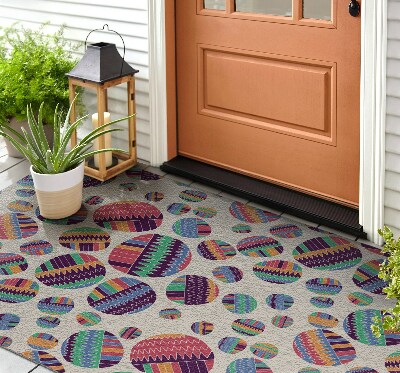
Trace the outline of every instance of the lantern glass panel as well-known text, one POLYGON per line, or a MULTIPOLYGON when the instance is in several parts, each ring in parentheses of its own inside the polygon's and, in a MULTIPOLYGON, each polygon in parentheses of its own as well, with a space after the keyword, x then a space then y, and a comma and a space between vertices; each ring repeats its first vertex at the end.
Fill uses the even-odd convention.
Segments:
MULTIPOLYGON (((87 89, 81 89, 79 94, 82 99, 83 106, 81 110, 77 107, 77 119, 89 113, 89 115, 82 123, 78 128, 77 133, 78 139, 82 139, 85 136, 92 130, 92 126, 91 115, 94 111, 92 109, 96 107, 97 103, 96 93, 95 90, 90 89, 86 88, 87 89)), ((78 90, 79 86, 77 89, 78 90)))
MULTIPOLYGON (((124 117, 128 116, 127 89, 127 83, 124 83, 117 86, 111 87, 107 89, 108 99, 108 111, 111 115, 111 120, 115 120, 124 117)), ((128 133, 129 135, 128 124, 128 120, 125 120, 112 126, 111 128, 121 129, 121 131, 117 131, 112 133, 112 147, 120 149, 129 154, 128 133)))

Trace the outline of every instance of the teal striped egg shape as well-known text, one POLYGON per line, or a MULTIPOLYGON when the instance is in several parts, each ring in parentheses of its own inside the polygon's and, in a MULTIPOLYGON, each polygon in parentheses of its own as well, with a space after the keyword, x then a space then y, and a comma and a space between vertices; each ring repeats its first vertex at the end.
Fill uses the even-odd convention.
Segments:
POLYGON ((182 315, 180 310, 179 310, 175 308, 166 308, 168 309, 163 309, 159 311, 159 317, 163 319, 171 320, 175 320, 180 319, 182 315))
POLYGON ((36 320, 36 324, 40 327, 47 329, 50 329, 55 328, 59 325, 61 321, 59 318, 52 316, 43 316, 45 317, 41 317, 36 320))
POLYGON ((7 313, 3 313, 1 314, 0 315, 0 330, 9 330, 15 327, 19 324, 20 320, 20 316, 16 315, 18 314, 7 313))
POLYGON ((10 202, 7 206, 7 208, 12 212, 17 212, 15 213, 22 212, 20 213, 31 211, 33 208, 33 204, 30 203, 30 202, 23 200, 17 200, 10 202))
POLYGON ((64 367, 60 361, 54 356, 47 351, 39 350, 30 350, 24 351, 21 355, 25 358, 38 364, 57 373, 65 373, 66 371, 64 367))
POLYGON ((234 337, 223 337, 218 343, 218 348, 222 351, 228 354, 235 354, 240 352, 247 348, 247 342, 244 340, 240 338, 234 337))
POLYGON ((201 335, 207 335, 211 333, 214 329, 214 324, 206 321, 200 321, 198 322, 194 322, 191 326, 191 330, 195 333, 201 335))
POLYGON ((335 295, 339 293, 342 289, 342 284, 337 280, 332 278, 328 278, 324 277, 325 278, 315 278, 311 279, 306 282, 306 288, 310 291, 317 294, 326 295, 335 295))
POLYGON ((211 226, 209 225, 203 220, 199 218, 184 218, 179 220, 174 223, 172 228, 175 233, 183 237, 191 238, 195 238, 204 237, 210 235, 212 230, 211 226))
POLYGON ((312 312, 308 317, 308 322, 312 325, 318 328, 333 328, 337 326, 339 322, 337 318, 329 314, 321 312, 312 312))
POLYGON ((44 298, 39 301, 37 307, 41 312, 52 315, 61 315, 69 313, 74 307, 74 302, 71 298, 65 297, 47 297, 49 298, 44 298))
POLYGON ((375 309, 363 309, 350 313, 343 322, 343 327, 348 336, 361 343, 371 346, 392 346, 400 344, 400 333, 393 330, 388 330, 384 331, 381 325, 379 326, 380 332, 380 337, 372 333, 371 327, 374 323, 374 319, 376 318, 383 321, 384 315, 383 311, 375 309))
POLYGON ((294 298, 292 296, 285 294, 270 294, 266 299, 266 304, 270 307, 277 310, 285 310, 293 306, 294 302, 294 298))
POLYGON ((302 236, 303 234, 302 230, 296 225, 292 224, 280 224, 270 228, 270 233, 281 238, 294 238, 302 236))
POLYGON ((264 281, 277 284, 287 284, 292 283, 297 281, 301 278, 302 274, 302 268, 297 264, 289 261, 279 260, 270 260, 255 264, 253 267, 253 272, 255 276, 264 281))
POLYGON ((137 338, 141 336, 142 332, 142 330, 136 327, 125 327, 121 329, 120 328, 119 335, 120 337, 127 340, 132 340, 137 338))
POLYGON ((195 209, 194 208, 193 212, 195 215, 201 218, 210 218, 214 217, 217 213, 217 210, 213 208, 209 207, 199 207, 195 209))
POLYGON ((171 214, 176 215, 182 215, 190 211, 191 209, 191 208, 188 204, 182 203, 172 203, 167 207, 167 211, 171 214))
POLYGON ((226 370, 226 373, 244 373, 248 372, 257 373, 273 373, 272 369, 271 369, 262 361, 256 358, 242 358, 234 361, 229 364, 226 370))
POLYGON ((212 270, 213 276, 220 281, 224 283, 235 283, 241 281, 243 277, 243 271, 236 267, 232 266, 219 266, 221 267, 217 267, 212 270))
POLYGON ((24 257, 18 254, 12 253, 0 253, 0 275, 11 275, 19 273, 25 271, 28 267, 28 263, 24 257))
POLYGON ((352 292, 354 293, 350 293, 348 296, 349 301, 355 305, 360 306, 366 306, 370 305, 373 301, 373 297, 365 293, 359 292, 352 292))
POLYGON ((295 337, 293 343, 293 349, 299 357, 309 363, 321 366, 331 367, 343 365, 351 362, 357 357, 355 348, 351 343, 340 335, 330 330, 322 329, 315 329, 302 332, 295 337))
POLYGON ((39 256, 48 254, 52 252, 53 252, 53 247, 51 243, 47 241, 43 240, 33 240, 35 241, 30 241, 21 245, 20 247, 20 251, 24 254, 34 256, 39 256))
POLYGON ((35 275, 38 280, 47 286, 64 289, 76 289, 90 286, 100 281, 105 277, 106 269, 103 263, 92 255, 80 253, 72 253, 55 257, 43 263, 38 267, 36 268, 35 275))
POLYGON ((196 275, 185 275, 177 278, 168 285, 166 289, 166 295, 169 300, 179 304, 192 306, 205 304, 213 302, 218 296, 219 292, 219 288, 214 282, 214 281, 205 277, 196 275))
POLYGON ((362 253, 356 245, 345 239, 339 236, 329 235, 331 236, 313 238, 304 242, 296 247, 292 252, 294 259, 309 268, 321 270, 341 270, 353 267, 359 263, 362 259, 362 253))
POLYGON ((36 297, 39 291, 39 285, 34 281, 27 279, 22 278, 12 277, 0 281, 0 302, 11 303, 20 303, 29 301, 36 297))
POLYGON ((110 245, 111 239, 110 235, 102 230, 98 228, 86 227, 82 227, 69 230, 62 233, 59 238, 59 243, 63 246, 72 250, 83 252, 92 252, 104 250, 110 245))
POLYGON ((84 368, 109 368, 119 363, 124 354, 124 349, 121 343, 116 336, 109 332, 104 330, 86 330, 73 334, 64 341, 61 348, 61 353, 65 360, 76 366, 84 368))
POLYGON ((47 333, 35 333, 28 338, 27 343, 32 349, 41 350, 46 350, 51 349, 57 346, 59 340, 52 335, 47 333))
POLYGON ((319 308, 329 308, 333 306, 334 305, 334 301, 332 298, 323 296, 316 296, 318 297, 313 297, 310 299, 310 303, 316 307, 319 308))
POLYGON ((10 347, 12 343, 12 339, 11 338, 6 336, 1 336, 0 334, 0 347, 5 348, 6 348, 10 347))
POLYGON ((259 257, 263 258, 266 257, 272 257, 281 254, 284 250, 282 245, 276 240, 274 238, 262 236, 253 236, 251 237, 247 237, 238 242, 237 247, 238 251, 243 255, 251 257, 259 257))
POLYGON ((291 317, 284 315, 276 315, 278 316, 274 316, 271 321, 272 325, 273 325, 278 328, 287 328, 293 325, 294 321, 291 317))
POLYGON ((77 315, 76 314, 76 319, 79 324, 83 326, 88 327, 93 326, 101 322, 101 316, 94 312, 85 311, 87 312, 82 312, 77 315))
POLYGON ((271 359, 277 356, 279 351, 277 347, 274 345, 269 343, 263 342, 258 342, 260 343, 256 343, 251 346, 250 347, 250 351, 256 356, 260 358, 267 359, 271 359))
POLYGON ((201 191, 191 190, 185 190, 179 193, 179 198, 181 198, 183 200, 190 202, 199 202, 203 201, 207 198, 207 194, 201 191))
POLYGON ((262 322, 257 320, 251 319, 247 319, 241 318, 243 319, 236 319, 236 320, 232 322, 231 326, 234 331, 240 334, 247 336, 255 336, 261 334, 265 329, 265 324, 262 322))
POLYGON ((257 300, 250 295, 239 293, 232 293, 224 296, 222 300, 223 306, 230 312, 237 314, 243 314, 253 312, 257 307, 257 300))
POLYGON ((119 277, 108 280, 98 285, 87 297, 88 304, 96 310, 108 314, 116 315, 131 314, 143 311, 153 305, 156 300, 156 293, 148 284, 132 278, 124 277, 119 277))

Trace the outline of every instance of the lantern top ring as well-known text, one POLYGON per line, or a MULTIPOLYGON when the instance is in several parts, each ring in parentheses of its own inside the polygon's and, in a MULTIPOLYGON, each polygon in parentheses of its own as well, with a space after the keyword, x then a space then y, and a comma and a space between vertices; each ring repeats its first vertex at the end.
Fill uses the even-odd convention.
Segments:
POLYGON ((97 29, 93 29, 93 30, 89 32, 85 40, 85 52, 87 48, 87 41, 91 33, 95 32, 96 31, 107 31, 112 32, 116 34, 121 38, 123 45, 123 54, 121 68, 121 74, 119 75, 122 75, 123 65, 124 65, 125 55, 126 49, 124 40, 122 37, 117 31, 113 30, 110 29, 108 24, 104 24, 102 28, 97 29), (107 29, 107 30, 105 29, 106 27, 107 29))

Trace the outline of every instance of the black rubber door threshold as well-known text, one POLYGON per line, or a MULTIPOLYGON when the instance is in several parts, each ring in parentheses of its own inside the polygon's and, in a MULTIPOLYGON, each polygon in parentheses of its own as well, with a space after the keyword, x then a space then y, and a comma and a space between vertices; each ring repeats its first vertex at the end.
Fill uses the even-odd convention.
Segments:
POLYGON ((283 212, 302 218, 311 222, 334 228, 339 230, 361 238, 366 238, 363 228, 359 223, 359 215, 358 210, 311 196, 306 194, 252 178, 184 157, 180 156, 164 163, 160 168, 165 172, 180 175, 186 178, 204 183, 245 199, 256 202, 283 212))

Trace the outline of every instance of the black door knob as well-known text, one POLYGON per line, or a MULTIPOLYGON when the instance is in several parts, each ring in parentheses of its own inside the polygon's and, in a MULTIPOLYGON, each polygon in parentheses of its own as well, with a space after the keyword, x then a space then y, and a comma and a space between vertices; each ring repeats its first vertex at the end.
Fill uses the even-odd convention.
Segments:
POLYGON ((349 5, 349 12, 351 16, 356 17, 360 14, 360 5, 358 1, 356 0, 351 0, 350 4, 349 5))

